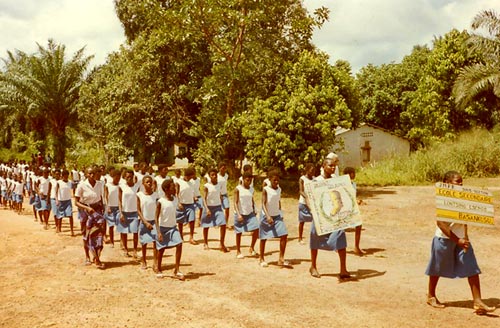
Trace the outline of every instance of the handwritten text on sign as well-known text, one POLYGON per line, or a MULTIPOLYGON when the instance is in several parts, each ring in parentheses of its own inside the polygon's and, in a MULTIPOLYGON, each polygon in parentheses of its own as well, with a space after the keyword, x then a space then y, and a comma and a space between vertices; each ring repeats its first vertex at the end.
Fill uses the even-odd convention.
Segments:
POLYGON ((477 188, 441 183, 436 183, 436 196, 437 220, 466 224, 490 227, 494 226, 494 215, 493 196, 491 192, 487 190, 477 188))

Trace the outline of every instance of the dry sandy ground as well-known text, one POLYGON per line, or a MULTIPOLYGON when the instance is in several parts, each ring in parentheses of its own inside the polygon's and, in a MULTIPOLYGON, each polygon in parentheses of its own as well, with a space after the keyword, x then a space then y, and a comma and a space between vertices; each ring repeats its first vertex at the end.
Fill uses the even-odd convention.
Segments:
MULTIPOLYGON (((193 246, 185 242, 181 270, 188 275, 184 282, 170 278, 156 279, 151 269, 142 272, 138 263, 120 256, 119 248, 104 247, 103 259, 107 267, 102 271, 92 266, 85 266, 80 236, 69 237, 68 222, 64 222, 62 235, 56 235, 54 229, 45 230, 28 215, 20 217, 8 210, 0 210, 0 327, 197 327, 325 327, 330 326, 365 327, 500 327, 500 309, 488 316, 478 316, 473 313, 470 291, 466 279, 442 279, 438 287, 438 297, 449 306, 439 311, 426 305, 427 278, 424 274, 434 230, 434 196, 432 187, 389 187, 385 188, 360 188, 359 196, 365 201, 361 208, 364 220, 362 246, 369 254, 361 258, 352 254, 353 232, 348 233, 348 268, 354 277, 348 282, 338 282, 339 265, 336 253, 321 251, 318 258, 318 268, 322 276, 319 280, 308 274, 310 263, 308 247, 297 243, 296 199, 282 199, 290 234, 285 258, 293 262, 293 269, 283 269, 275 265, 277 260, 278 240, 268 242, 266 258, 272 264, 267 268, 258 267, 256 258, 235 259, 234 232, 228 232, 227 244, 232 252, 224 254, 217 250, 218 229, 210 230, 210 245, 215 248, 204 252, 202 245, 193 246)), ((500 279, 499 230, 471 227, 469 233, 482 271, 481 280, 484 301, 489 305, 500 306, 500 279)), ((172 273, 173 250, 168 250, 164 259, 164 272, 172 273)), ((251 237, 245 236, 242 244, 248 245, 251 237)), ((196 238, 201 240, 201 229, 197 228, 196 238)))

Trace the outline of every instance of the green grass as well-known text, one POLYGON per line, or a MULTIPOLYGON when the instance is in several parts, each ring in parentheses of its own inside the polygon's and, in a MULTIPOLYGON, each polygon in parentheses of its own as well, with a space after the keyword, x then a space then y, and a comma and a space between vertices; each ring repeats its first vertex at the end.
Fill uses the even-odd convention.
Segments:
POLYGON ((380 186, 395 185, 418 185, 427 184, 441 180, 443 175, 446 171, 453 170, 460 172, 464 178, 482 178, 495 177, 500 174, 500 131, 473 130, 462 134, 454 140, 432 144, 429 148, 411 153, 410 156, 393 157, 361 169, 357 173, 356 181, 360 185, 380 186))

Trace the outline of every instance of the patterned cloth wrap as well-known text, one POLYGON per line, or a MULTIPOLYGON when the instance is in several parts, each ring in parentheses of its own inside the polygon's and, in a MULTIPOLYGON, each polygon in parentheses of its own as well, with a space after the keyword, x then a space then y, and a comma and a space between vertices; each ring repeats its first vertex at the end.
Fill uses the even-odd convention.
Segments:
POLYGON ((82 221, 85 221, 85 230, 83 238, 86 242, 90 251, 94 252, 102 250, 103 246, 103 239, 105 231, 105 218, 102 212, 102 205, 94 206, 90 207, 94 208, 94 212, 90 214, 86 211, 81 211, 82 221))

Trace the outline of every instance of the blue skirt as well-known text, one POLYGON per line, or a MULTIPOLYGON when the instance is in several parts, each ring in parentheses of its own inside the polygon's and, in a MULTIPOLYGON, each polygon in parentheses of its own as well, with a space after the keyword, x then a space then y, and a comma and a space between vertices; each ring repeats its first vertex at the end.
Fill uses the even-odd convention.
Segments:
POLYGON ((263 240, 273 238, 277 238, 288 234, 288 232, 282 217, 281 215, 271 217, 274 221, 272 225, 268 224, 264 216, 262 216, 259 227, 259 238, 263 240))
POLYGON ((22 204, 23 202, 23 195, 21 194, 16 194, 16 201, 18 204, 22 204))
POLYGON ((259 229, 259 223, 255 213, 251 213, 247 215, 242 215, 243 219, 243 222, 239 222, 237 214, 235 212, 234 219, 234 230, 236 234, 239 234, 245 232, 251 232, 256 230, 259 229))
POLYGON ((195 203, 195 208, 200 209, 198 210, 203 210, 204 208, 203 203, 203 199, 201 196, 195 201, 194 205, 195 203))
POLYGON ((59 201, 59 206, 56 207, 56 218, 61 219, 65 217, 72 217, 72 203, 71 199, 69 200, 59 201))
POLYGON ((229 209, 230 207, 230 203, 229 198, 227 194, 223 194, 225 195, 222 195, 222 208, 225 209, 229 209))
POLYGON ((208 206, 209 209, 211 213, 211 217, 208 217, 206 212, 204 210, 202 216, 201 223, 201 227, 206 228, 218 226, 226 225, 226 220, 221 206, 217 206, 208 206))
POLYGON ((140 221, 139 232, 139 240, 141 244, 142 245, 155 242, 157 238, 156 237, 156 231, 155 222, 156 221, 152 220, 151 221, 147 221, 154 227, 150 231, 142 221, 140 221))
POLYGON ((108 227, 113 227, 117 225, 118 225, 118 221, 120 220, 120 214, 119 207, 117 206, 111 206, 110 209, 111 209, 111 213, 107 213, 109 212, 106 210, 105 215, 106 222, 108 227))
POLYGON ((164 241, 160 242, 157 237, 156 244, 156 248, 159 250, 165 248, 171 248, 183 243, 182 242, 181 236, 180 234, 176 227, 161 227, 160 225, 159 229, 163 239, 163 240, 164 241))
POLYGON ((327 234, 321 236, 317 235, 314 224, 311 225, 310 242, 310 249, 329 250, 331 251, 345 249, 347 246, 346 236, 344 230, 337 231, 327 234))
POLYGON ((50 208, 53 210, 54 216, 58 217, 57 216, 57 210, 56 199, 54 198, 50 198, 50 208))
POLYGON ((471 244, 466 253, 465 251, 450 239, 437 237, 435 236, 432 242, 431 253, 431 257, 428 265, 425 274, 431 276, 436 276, 450 278, 461 278, 470 277, 481 273, 476 260, 473 249, 471 244))
POLYGON ((184 224, 195 221, 195 205, 194 203, 192 204, 182 204, 185 210, 181 210, 177 209, 176 212, 176 217, 177 223, 182 223, 184 224))
POLYGON ((298 221, 301 222, 312 222, 313 218, 312 219, 312 215, 307 205, 305 204, 299 203, 298 217, 298 221))
POLYGON ((40 199, 39 203, 39 207, 35 209, 37 209, 37 211, 49 211, 50 209, 50 200, 46 197, 42 198, 38 198, 40 199))
POLYGON ((122 212, 122 213, 125 218, 125 223, 122 223, 121 219, 118 220, 117 231, 119 233, 138 233, 139 225, 138 213, 136 212, 122 212))

